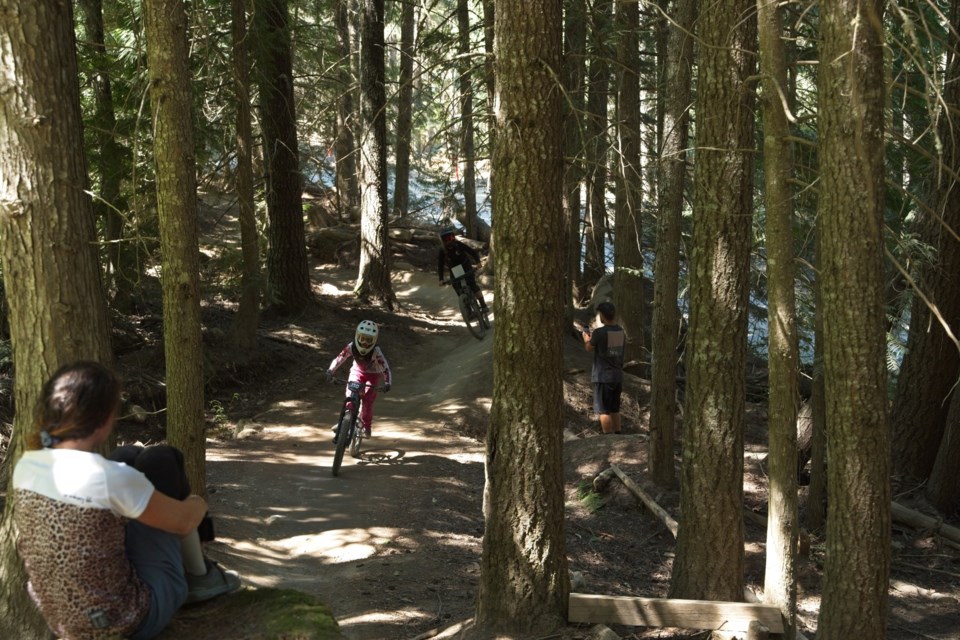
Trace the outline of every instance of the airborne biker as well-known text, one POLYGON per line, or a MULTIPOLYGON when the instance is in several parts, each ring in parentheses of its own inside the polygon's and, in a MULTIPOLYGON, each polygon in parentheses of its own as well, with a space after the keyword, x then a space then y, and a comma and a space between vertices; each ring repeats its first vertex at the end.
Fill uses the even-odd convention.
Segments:
MULTIPOLYGON (((458 265, 462 266, 465 274, 464 279, 477 298, 482 313, 486 313, 488 309, 481 290, 476 280, 474 264, 480 264, 480 257, 478 252, 456 238, 456 229, 452 227, 446 227, 439 233, 442 244, 438 254, 438 275, 441 286, 445 283, 445 270, 450 269, 458 265)), ((463 285, 457 280, 451 277, 451 281, 458 295, 462 292, 459 288, 463 285)))

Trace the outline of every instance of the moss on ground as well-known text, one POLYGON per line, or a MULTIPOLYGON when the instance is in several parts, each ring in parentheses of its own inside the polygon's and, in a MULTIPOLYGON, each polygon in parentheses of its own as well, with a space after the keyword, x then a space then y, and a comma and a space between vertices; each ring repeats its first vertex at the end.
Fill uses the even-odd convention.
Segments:
POLYGON ((201 640, 217 638, 229 638, 233 640, 338 640, 342 638, 338 625, 329 608, 314 596, 296 590, 264 588, 260 589, 247 589, 198 605, 182 609, 158 640, 201 640))

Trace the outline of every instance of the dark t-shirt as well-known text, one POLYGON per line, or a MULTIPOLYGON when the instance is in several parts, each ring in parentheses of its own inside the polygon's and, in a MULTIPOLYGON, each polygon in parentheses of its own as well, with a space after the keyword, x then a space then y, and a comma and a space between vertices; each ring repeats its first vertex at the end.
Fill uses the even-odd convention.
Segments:
POLYGON ((594 357, 591 378, 592 382, 621 383, 623 379, 622 371, 624 360, 625 333, 618 324, 601 326, 593 331, 590 338, 590 343, 594 349, 594 357))
POLYGON ((457 265, 463 266, 465 272, 469 272, 473 270, 473 264, 479 263, 480 257, 477 251, 458 240, 451 243, 450 247, 441 247, 438 254, 438 263, 437 268, 439 280, 443 280, 445 276, 445 270, 457 265))

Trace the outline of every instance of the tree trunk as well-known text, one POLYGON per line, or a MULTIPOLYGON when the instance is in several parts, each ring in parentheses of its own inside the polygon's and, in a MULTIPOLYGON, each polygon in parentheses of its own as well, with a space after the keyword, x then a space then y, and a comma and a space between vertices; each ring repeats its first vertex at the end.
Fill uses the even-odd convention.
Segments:
POLYGON ((650 479, 663 488, 672 488, 675 479, 673 444, 677 405, 676 398, 676 382, 680 320, 678 306, 681 223, 686 166, 693 50, 692 30, 697 8, 696 0, 678 0, 671 21, 663 82, 664 124, 663 144, 660 152, 658 176, 659 199, 656 248, 654 263, 654 295, 652 329, 652 378, 649 456, 650 479))
POLYGON ((303 310, 312 299, 306 251, 302 201, 302 189, 294 102, 292 61, 287 0, 256 0, 253 30, 258 47, 260 70, 259 82, 261 118, 266 169, 265 189, 268 218, 267 282, 269 297, 280 314, 292 314, 303 310))
POLYGON ((412 1, 402 2, 401 13, 401 36, 398 85, 397 125, 396 129, 394 197, 392 209, 394 216, 403 217, 407 215, 409 208, 410 144, 412 132, 413 82, 413 70, 416 47, 415 43, 416 3, 412 1))
POLYGON ((562 369, 563 303, 561 274, 566 236, 562 222, 563 137, 560 95, 554 81, 560 70, 562 49, 562 20, 560 3, 540 0, 496 0, 497 138, 493 161, 497 177, 495 238, 498 248, 498 273, 495 281, 497 328, 494 338, 494 389, 487 443, 485 502, 486 524, 476 618, 476 637, 542 635, 565 628, 569 582, 564 542, 562 439, 563 394, 560 376, 542 376, 542 372, 562 369))
POLYGON ((129 302, 134 275, 124 260, 122 239, 124 222, 121 212, 126 209, 126 201, 121 195, 121 183, 126 170, 123 147, 117 141, 109 59, 105 46, 102 4, 101 0, 81 0, 77 5, 82 12, 87 47, 91 48, 94 70, 90 79, 93 88, 95 105, 92 126, 95 141, 93 165, 99 177, 100 189, 99 196, 94 202, 94 210, 98 219, 102 220, 105 249, 107 280, 105 284, 107 291, 113 295, 115 306, 124 309, 129 302))
POLYGON ((187 18, 182 0, 146 0, 144 4, 147 57, 154 137, 153 150, 156 168, 156 188, 162 259, 162 286, 167 410, 166 414, 167 440, 184 452, 187 476, 194 492, 205 496, 205 439, 203 362, 200 311, 198 209, 191 105, 190 72, 187 51, 187 18))
POLYGON ((766 212, 767 250, 769 408, 769 488, 764 601, 778 607, 786 622, 785 637, 793 637, 796 624, 797 571, 796 554, 798 531, 797 420, 799 405, 798 376, 799 351, 794 290, 796 281, 793 242, 792 152, 789 140, 790 130, 784 97, 788 93, 786 52, 782 42, 783 28, 779 9, 774 0, 757 0, 762 86, 761 100, 763 125, 764 199, 766 212))
POLYGON ((586 154, 587 158, 586 179, 588 213, 588 225, 585 232, 585 251, 581 290, 582 299, 606 272, 606 203, 607 159, 609 144, 607 133, 607 107, 610 78, 610 61, 613 56, 613 50, 608 41, 612 37, 611 20, 612 0, 597 0, 589 14, 590 34, 590 48, 588 52, 590 59, 587 102, 586 127, 586 154))
POLYGON ((640 25, 639 3, 635 0, 617 0, 616 24, 618 36, 618 96, 617 105, 618 149, 618 183, 614 243, 614 302, 627 337, 624 355, 625 361, 644 358, 645 299, 643 269, 641 204, 642 198, 640 79, 640 55, 638 37, 640 25))
POLYGON ((464 208, 464 219, 467 237, 473 239, 478 239, 478 228, 476 194, 474 133, 473 114, 472 61, 470 57, 470 28, 468 0, 457 0, 458 44, 458 52, 460 56, 458 74, 461 114, 461 157, 464 165, 463 180, 464 208))
POLYGON ((745 404, 745 368, 752 210, 753 88, 747 81, 753 76, 756 42, 755 6, 748 0, 725 0, 702 7, 697 34, 701 40, 696 108, 697 154, 695 171, 694 222, 690 276, 690 320, 681 483, 681 512, 670 597, 715 600, 738 601, 743 597, 744 540, 743 509, 743 427, 745 404))
MULTIPOLYGON (((942 404, 950 406, 943 425, 927 423, 926 430, 943 433, 929 476, 926 492, 931 502, 947 514, 960 509, 960 484, 955 480, 960 455, 960 396, 954 387, 950 402, 936 393, 955 383, 960 369, 959 345, 950 340, 941 324, 930 316, 932 311, 924 305, 920 310, 915 305, 911 321, 911 344, 914 338, 914 330, 923 334, 923 346, 916 345, 919 351, 929 353, 930 376, 914 380, 915 393, 936 405, 916 410, 923 417, 942 404)), ((938 263, 928 275, 927 293, 955 334, 960 330, 960 286, 957 275, 960 271, 960 241, 948 231, 960 232, 960 187, 955 172, 960 162, 960 133, 951 125, 952 119, 944 114, 939 138, 943 141, 942 162, 946 165, 940 173, 939 189, 930 200, 939 205, 940 221, 928 221, 933 227, 930 242, 938 246, 938 263)), ((943 100, 953 114, 960 105, 960 58, 953 47, 943 90, 943 100)), ((898 404, 894 403, 893 449, 900 452, 906 444, 897 436, 903 425, 896 420, 902 419, 905 424, 913 424, 909 416, 897 414, 898 404)), ((955 48, 957 42, 956 28, 960 27, 960 2, 951 4, 951 30, 947 36, 955 48)), ((924 456, 918 456, 908 470, 916 472, 922 469, 920 462, 924 456)), ((917 428, 916 439, 929 438, 931 434, 917 428)), ((904 359, 921 359, 921 354, 913 355, 911 350, 904 359)), ((907 372, 901 368, 901 377, 907 372)), ((901 378, 905 386, 909 382, 901 378)))
MULTIPOLYGON (((111 363, 108 315, 97 256, 94 212, 88 189, 84 154, 72 3, 55 0, 37 0, 26 3, 0 0, 0 49, 3 61, 0 71, 0 179, 0 251, 16 372, 13 394, 17 410, 6 459, 13 468, 34 425, 32 408, 37 404, 43 384, 62 365, 82 359, 111 363)), ((12 515, 13 501, 7 500, 0 526, 0 638, 48 638, 47 626, 26 593, 26 575, 16 549, 12 515)))
MULTIPOLYGON (((956 393, 955 386, 960 366, 959 348, 940 322, 946 322, 954 334, 960 332, 960 243, 955 234, 960 231, 960 181, 955 177, 960 161, 960 137, 953 114, 960 103, 960 60, 953 52, 942 89, 942 98, 949 111, 941 114, 939 134, 943 147, 927 201, 936 209, 918 211, 921 239, 936 250, 933 264, 925 264, 915 279, 920 291, 913 297, 908 343, 898 379, 896 394, 891 411, 892 449, 897 452, 894 462, 897 469, 921 480, 928 479, 944 436, 951 393, 956 393), (935 305, 937 314, 930 308, 935 305)), ((960 10, 957 3, 951 3, 953 29, 960 27, 960 10)), ((947 33, 953 46, 957 44, 956 34, 947 33)))
POLYGON ((357 171, 357 157, 356 138, 354 132, 357 116, 354 105, 355 79, 353 72, 354 51, 352 47, 350 10, 353 0, 336 0, 334 12, 337 36, 337 51, 340 58, 337 67, 337 75, 340 92, 337 99, 337 123, 335 148, 336 158, 336 175, 338 212, 341 219, 354 221, 359 220, 360 200, 357 171))
POLYGON ((883 243, 884 182, 883 163, 884 95, 882 1, 839 0, 821 6, 821 44, 818 82, 820 183, 819 220, 822 227, 822 286, 825 384, 827 391, 828 502, 827 543, 823 590, 817 637, 822 640, 858 639, 879 640, 885 637, 890 559, 890 452, 886 405, 883 243))
POLYGON ((805 523, 808 531, 821 531, 826 520, 827 486, 826 468, 827 456, 826 432, 827 428, 826 411, 826 390, 824 382, 823 337, 822 270, 823 261, 822 230, 818 225, 815 229, 815 252, 818 269, 813 285, 814 303, 814 358, 811 385, 811 407, 812 429, 810 468, 810 480, 805 511, 805 523))
POLYGON ((960 394, 954 392, 951 402, 943 437, 926 489, 926 494, 931 503, 945 514, 960 512, 960 484, 956 479, 956 472, 960 465, 960 394))
POLYGON ((231 328, 231 337, 234 344, 239 350, 248 352, 256 346, 256 333, 260 315, 260 277, 258 232, 256 227, 255 198, 252 164, 252 143, 248 54, 245 0, 232 0, 232 34, 235 98, 237 107, 236 122, 236 175, 239 225, 241 237, 242 263, 241 291, 238 309, 231 328))
MULTIPOLYGON (((496 143, 495 108, 494 102, 495 84, 494 59, 494 40, 495 4, 494 0, 481 0, 482 4, 484 23, 484 43, 485 51, 484 80, 487 93, 487 99, 486 103, 488 130, 488 157, 492 157, 493 149, 496 143)), ((492 227, 496 214, 493 207, 495 188, 495 177, 492 162, 488 162, 487 197, 490 204, 490 213, 491 227, 487 257, 482 272, 495 275, 496 257, 496 249, 492 232, 492 227)))
POLYGON ((585 145, 582 114, 585 102, 585 91, 586 13, 585 0, 565 0, 565 25, 564 72, 566 97, 563 102, 565 139, 565 165, 563 195, 564 223, 567 234, 564 283, 565 315, 568 325, 572 322, 575 302, 581 297, 578 287, 580 279, 580 263, 582 252, 580 230, 582 218, 581 207, 581 189, 583 178, 583 162, 585 145))
POLYGON ((390 280, 390 258, 388 236, 387 202, 386 141, 384 42, 384 0, 363 0, 361 22, 361 107, 363 131, 360 148, 361 192, 361 246, 358 278, 355 287, 355 294, 362 299, 379 299, 390 309, 395 301, 390 280))

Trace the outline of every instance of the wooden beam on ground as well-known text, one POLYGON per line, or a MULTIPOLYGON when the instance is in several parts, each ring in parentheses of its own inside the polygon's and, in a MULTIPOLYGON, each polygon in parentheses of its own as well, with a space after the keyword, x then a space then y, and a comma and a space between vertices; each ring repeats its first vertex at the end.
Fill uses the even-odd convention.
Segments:
POLYGON ((648 598, 571 593, 569 598, 568 615, 569 622, 616 624, 653 627, 666 627, 747 632, 751 622, 759 622, 772 633, 783 634, 783 624, 778 607, 760 604, 691 600, 648 598))
POLYGON ((644 491, 628 476, 616 465, 612 464, 610 467, 628 489, 638 497, 647 507, 652 512, 659 518, 670 531, 675 539, 677 535, 678 524, 651 496, 644 491))

